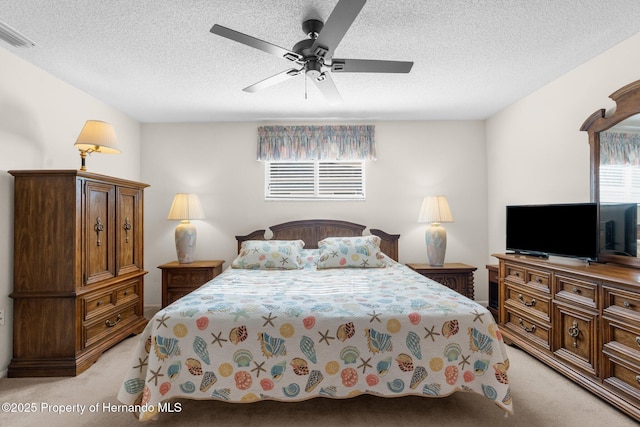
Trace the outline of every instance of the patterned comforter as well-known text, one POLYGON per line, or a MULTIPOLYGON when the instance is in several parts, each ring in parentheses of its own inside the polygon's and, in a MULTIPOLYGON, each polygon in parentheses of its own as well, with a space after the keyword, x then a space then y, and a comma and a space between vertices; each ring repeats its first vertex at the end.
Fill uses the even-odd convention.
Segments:
POLYGON ((119 400, 139 412, 141 421, 155 417, 172 398, 217 399, 233 402, 248 402, 265 399, 293 401, 316 397, 345 398, 365 393, 383 396, 420 395, 428 397, 446 396, 460 390, 481 394, 511 414, 512 406, 507 372, 509 361, 500 333, 490 313, 482 306, 390 259, 387 268, 345 268, 318 270, 309 262, 304 269, 282 271, 229 269, 197 290, 159 311, 148 324, 132 357, 118 395, 119 400))

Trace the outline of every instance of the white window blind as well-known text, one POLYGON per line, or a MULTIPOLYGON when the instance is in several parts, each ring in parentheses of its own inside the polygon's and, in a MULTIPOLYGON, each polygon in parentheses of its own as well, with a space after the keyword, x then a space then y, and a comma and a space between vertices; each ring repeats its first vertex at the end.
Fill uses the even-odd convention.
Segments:
POLYGON ((272 161, 265 163, 265 196, 266 200, 285 199, 337 199, 360 200, 365 199, 365 161, 302 161, 298 162, 272 161))
POLYGON ((599 171, 600 189, 600 200, 603 202, 628 203, 626 202, 636 203, 640 203, 640 167, 633 165, 600 165, 599 171))

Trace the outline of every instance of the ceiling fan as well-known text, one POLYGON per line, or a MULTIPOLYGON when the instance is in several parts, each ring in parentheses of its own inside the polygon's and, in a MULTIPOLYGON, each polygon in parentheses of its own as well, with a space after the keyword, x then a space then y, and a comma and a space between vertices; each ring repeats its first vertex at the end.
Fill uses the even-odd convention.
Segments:
POLYGON ((334 51, 365 4, 367 0, 339 0, 331 14, 325 23, 316 19, 305 20, 302 24, 302 29, 309 37, 298 42, 290 50, 236 31, 220 25, 215 24, 209 32, 286 59, 294 63, 293 67, 247 87, 243 91, 254 92, 277 84, 304 73, 306 77, 310 78, 329 102, 333 104, 340 103, 342 99, 330 73, 352 72, 375 73, 408 73, 411 69, 414 62, 358 59, 343 59, 333 58, 334 51))

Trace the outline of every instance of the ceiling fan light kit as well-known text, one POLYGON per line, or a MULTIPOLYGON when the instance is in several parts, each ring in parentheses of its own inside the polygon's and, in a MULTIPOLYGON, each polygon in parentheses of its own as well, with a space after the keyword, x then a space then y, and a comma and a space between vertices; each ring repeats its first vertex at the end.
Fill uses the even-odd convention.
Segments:
POLYGON ((333 104, 340 103, 342 99, 330 73, 350 72, 371 73, 409 73, 414 62, 361 59, 341 59, 333 58, 333 52, 360 12, 367 0, 340 0, 325 23, 316 19, 305 20, 302 24, 302 30, 309 37, 298 42, 289 50, 217 24, 212 27, 210 32, 229 39, 280 57, 297 64, 297 68, 292 68, 279 73, 247 87, 243 91, 254 92, 276 85, 302 73, 312 81, 328 101, 333 104))

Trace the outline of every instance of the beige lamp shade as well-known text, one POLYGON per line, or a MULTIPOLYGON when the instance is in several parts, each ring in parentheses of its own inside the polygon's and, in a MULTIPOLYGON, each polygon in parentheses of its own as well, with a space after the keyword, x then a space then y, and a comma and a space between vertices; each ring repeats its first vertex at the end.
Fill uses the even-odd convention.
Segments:
POLYGON ((85 159, 87 154, 94 152, 106 154, 119 154, 117 135, 112 125, 103 121, 93 120, 88 120, 85 124, 77 138, 75 145, 80 151, 82 161, 81 170, 86 170, 85 159))
POLYGON ((196 194, 182 193, 177 193, 174 197, 168 217, 169 220, 188 220, 205 219, 204 211, 200 202, 199 198, 196 194))
POLYGON ((445 196, 429 196, 424 198, 418 218, 418 223, 437 223, 454 222, 453 216, 450 209, 448 202, 445 196))
POLYGON ((181 221, 177 226, 175 230, 175 240, 177 257, 179 263, 184 264, 192 263, 195 259, 195 252, 197 237, 196 227, 189 220, 205 219, 204 211, 197 194, 177 193, 174 197, 168 217, 169 220, 179 220, 181 221))
POLYGON ((446 230, 442 227, 441 223, 448 222, 453 222, 453 216, 445 196, 429 196, 424 198, 418 218, 419 223, 427 222, 432 224, 425 230, 425 240, 428 258, 430 266, 443 266, 446 249, 446 230))

